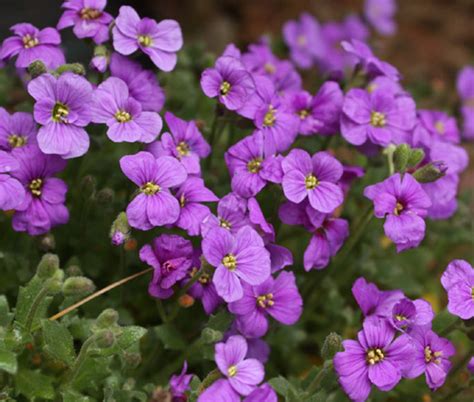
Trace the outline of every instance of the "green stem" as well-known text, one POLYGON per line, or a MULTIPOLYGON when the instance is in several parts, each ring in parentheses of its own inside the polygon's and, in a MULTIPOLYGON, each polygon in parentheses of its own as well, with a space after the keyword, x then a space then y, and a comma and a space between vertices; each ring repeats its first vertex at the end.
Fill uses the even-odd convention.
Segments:
POLYGON ((330 360, 325 362, 323 367, 313 380, 308 386, 306 391, 311 395, 315 393, 318 389, 323 379, 328 373, 330 371, 333 369, 333 362, 334 361, 330 360))
POLYGON ((169 320, 165 309, 163 303, 161 299, 157 299, 156 302, 157 307, 160 318, 163 323, 167 323, 169 320))
POLYGON ((209 137, 209 141, 208 141, 211 148, 211 153, 206 161, 207 165, 206 164, 207 169, 210 169, 212 165, 212 161, 215 150, 214 149, 214 142, 215 142, 218 123, 219 117, 219 106, 217 103, 216 106, 209 137))
POLYGON ((49 291, 48 286, 44 286, 36 296, 28 313, 26 320, 25 327, 26 332, 30 332, 35 317, 38 309, 41 304, 46 296, 48 295, 49 291))
POLYGON ((460 323, 460 319, 458 318, 455 320, 445 328, 441 331, 440 330, 439 335, 443 337, 447 335, 454 330, 457 329, 460 323))
POLYGON ((71 370, 70 376, 68 382, 73 382, 85 359, 87 355, 88 350, 95 340, 95 335, 90 337, 83 343, 78 356, 71 370))

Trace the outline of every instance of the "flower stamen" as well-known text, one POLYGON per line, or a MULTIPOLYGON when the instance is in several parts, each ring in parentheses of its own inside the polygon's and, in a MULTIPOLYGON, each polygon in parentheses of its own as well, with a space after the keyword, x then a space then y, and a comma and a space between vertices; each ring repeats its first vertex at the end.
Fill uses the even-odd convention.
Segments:
POLYGON ((380 128, 385 126, 386 124, 386 119, 384 114, 376 111, 372 111, 371 114, 370 122, 373 127, 377 127, 380 128))
POLYGON ((257 173, 261 170, 262 166, 261 168, 262 159, 260 158, 254 158, 247 163, 247 170, 252 173, 257 173))
POLYGON ((161 190, 160 186, 152 182, 148 182, 141 186, 140 191, 145 194, 148 195, 153 195, 160 191, 161 190))
POLYGON ((268 127, 272 127, 274 124, 276 120, 276 112, 272 105, 270 105, 267 112, 264 117, 263 124, 264 126, 268 127))
POLYGON ((115 118, 119 123, 123 123, 128 122, 132 120, 132 116, 128 112, 123 110, 120 110, 115 113, 115 118))
POLYGON ((181 157, 189 155, 190 151, 190 147, 189 146, 186 142, 182 141, 176 146, 177 153, 178 152, 181 157))
POLYGON ((272 307, 274 304, 273 298, 273 294, 272 293, 268 293, 268 294, 258 296, 257 299, 257 305, 261 307, 262 308, 272 307))
POLYGON ((148 35, 139 35, 138 37, 138 41, 142 46, 147 47, 151 46, 152 42, 152 38, 148 35))
POLYGON ((81 19, 86 20, 94 20, 100 17, 102 13, 100 10, 95 9, 87 7, 85 7, 80 11, 80 15, 81 19))
POLYGON ((63 103, 57 102, 53 108, 52 115, 52 120, 56 122, 67 123, 67 118, 69 114, 69 108, 65 105, 63 103))
POLYGON ((23 146, 27 143, 27 137, 19 135, 11 135, 9 136, 8 137, 8 144, 13 148, 17 148, 23 146))
POLYGON ((30 183, 28 187, 29 187, 30 191, 33 195, 33 196, 40 197, 42 193, 43 180, 40 178, 36 178, 38 179, 33 179, 30 183))
POLYGON ((231 377, 235 377, 233 376, 237 375, 237 367, 234 365, 233 365, 228 368, 228 376, 231 377))
POLYGON ((318 186, 319 184, 319 182, 317 178, 313 174, 309 174, 305 179, 305 186, 307 190, 312 190, 318 186))
POLYGON ((369 364, 373 365, 380 362, 381 360, 382 362, 385 357, 385 356, 382 349, 378 348, 374 348, 376 349, 370 349, 367 353, 366 359, 369 364))
POLYGON ((237 261, 236 257, 232 254, 228 254, 223 258, 222 263, 229 271, 233 271, 236 269, 237 265, 237 261))
POLYGON ((220 94, 223 96, 227 95, 229 92, 231 88, 231 84, 227 81, 223 81, 220 87, 220 94))
POLYGON ((33 37, 29 34, 27 34, 22 37, 22 39, 23 45, 25 49, 29 49, 34 47, 38 45, 39 44, 39 40, 35 37, 33 37))

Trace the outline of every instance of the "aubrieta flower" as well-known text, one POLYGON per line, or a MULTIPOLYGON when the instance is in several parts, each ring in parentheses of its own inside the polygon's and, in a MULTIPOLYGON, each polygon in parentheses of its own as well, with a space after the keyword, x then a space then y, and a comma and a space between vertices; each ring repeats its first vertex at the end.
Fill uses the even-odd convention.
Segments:
POLYGON ((365 401, 369 396, 372 384, 382 391, 388 391, 394 388, 401 378, 403 373, 409 368, 412 362, 414 350, 409 336, 405 334, 394 339, 395 331, 385 320, 373 318, 364 321, 363 328, 358 334, 358 340, 343 340, 344 351, 336 354, 334 358, 334 366, 339 378, 339 383, 350 398, 355 401, 365 401))
POLYGON ((151 244, 144 245, 140 250, 140 260, 146 263, 154 269, 153 277, 149 284, 148 290, 150 295, 156 298, 165 299, 170 297, 173 293, 172 287, 179 281, 185 278, 192 265, 193 249, 191 242, 177 235, 170 235, 164 234, 154 239, 151 244))
POLYGON ((248 348, 246 340, 242 336, 234 335, 229 338, 226 342, 217 343, 215 347, 215 360, 219 370, 225 378, 216 381, 199 396, 198 402, 202 402, 229 401, 229 402, 240 401, 240 395, 245 396, 251 394, 262 381, 264 377, 264 368, 261 362, 255 359, 250 358, 246 358, 248 348))
POLYGON ((325 152, 317 152, 311 157, 306 151, 299 149, 293 149, 289 154, 282 162, 283 176, 282 183, 283 191, 287 199, 298 204, 307 198, 310 204, 315 210, 325 213, 330 213, 343 203, 343 193, 341 188, 337 184, 342 175, 343 171, 342 165, 336 158, 325 152))
POLYGON ((418 114, 421 128, 425 130, 429 139, 426 145, 430 146, 434 142, 439 141, 457 144, 460 142, 460 135, 456 120, 454 117, 450 116, 444 112, 435 110, 420 110, 418 114))
MULTIPOLYGON (((200 274, 199 278, 190 288, 188 292, 193 298, 201 300, 204 310, 208 315, 212 314, 223 301, 221 297, 218 295, 210 275, 206 272, 202 273, 198 272, 202 269, 201 264, 201 258, 202 254, 200 248, 199 250, 195 250, 194 255, 192 269, 189 273, 189 278, 192 279, 196 274, 200 274)), ((184 281, 185 284, 187 281, 184 281)))
POLYGON ((471 374, 471 375, 474 374, 474 355, 469 361, 467 367, 467 368, 471 374))
POLYGON ((0 59, 9 59, 18 56, 15 63, 16 68, 27 68, 33 61, 40 60, 45 64, 47 68, 54 69, 65 63, 64 55, 62 51, 59 47, 61 43, 61 39, 57 30, 49 27, 40 30, 28 23, 19 23, 10 28, 15 35, 4 40, 0 49, 0 59))
POLYGON ((157 23, 154 19, 146 18, 141 19, 135 10, 129 6, 122 6, 119 11, 119 15, 115 21, 115 25, 112 31, 113 35, 113 45, 115 50, 120 53, 127 56, 139 49, 149 56, 154 64, 161 70, 168 72, 174 69, 177 61, 177 52, 181 49, 183 42, 181 29, 178 23, 174 20, 164 20, 157 23))
POLYGON ((413 301, 405 298, 397 302, 393 307, 390 322, 394 327, 395 329, 410 333, 416 328, 430 325, 434 317, 434 313, 430 303, 422 299, 418 299, 413 301))
POLYGON ((345 165, 343 168, 343 175, 342 175, 339 183, 345 195, 349 192, 352 182, 364 176, 365 172, 363 168, 358 166, 352 166, 345 165))
POLYGON ((213 282, 216 288, 217 293, 227 302, 236 301, 243 297, 243 287, 241 281, 251 285, 258 285, 264 282, 270 275, 271 270, 269 252, 264 248, 264 243, 262 239, 255 230, 248 226, 245 226, 234 235, 228 230, 221 228, 217 228, 210 231, 202 241, 202 246, 203 254, 210 265, 217 267, 213 277, 213 282))
POLYGON ((139 187, 139 193, 129 204, 126 211, 128 220, 132 227, 143 230, 149 230, 156 226, 161 226, 175 223, 179 217, 180 211, 179 201, 171 194, 169 189, 181 185, 187 179, 187 174, 185 169, 180 162, 173 158, 165 156, 156 159, 153 155, 148 152, 140 152, 136 154, 125 156, 120 159, 120 166, 124 174, 139 187))
POLYGON ((19 168, 19 163, 11 154, 0 150, 0 210, 9 210, 14 209, 22 203, 25 197, 25 191, 22 184, 17 180, 8 174, 19 168))
POLYGON ((157 157, 164 156, 171 156, 180 161, 185 168, 188 174, 192 174, 199 175, 201 171, 200 164, 200 159, 209 156, 211 148, 196 125, 195 121, 186 121, 179 118, 170 112, 166 112, 165 119, 170 132, 163 133, 160 140, 153 143, 148 146, 147 150, 157 157))
POLYGON ((269 384, 265 383, 257 388, 250 394, 245 398, 243 402, 278 402, 278 398, 276 393, 273 389, 269 384))
POLYGON ((474 67, 470 66, 466 66, 458 73, 457 84, 457 91, 462 102, 461 112, 463 119, 463 134, 466 139, 474 139, 474 67))
POLYGON ((188 179, 181 185, 176 193, 176 197, 179 201, 180 209, 179 217, 175 224, 176 226, 185 230, 191 236, 196 236, 200 234, 201 229, 201 225, 205 218, 211 213, 209 208, 201 203, 206 202, 216 202, 220 200, 213 192, 206 187, 203 180, 198 177, 188 177, 188 179))
POLYGON ((229 110, 236 110, 242 107, 255 90, 255 85, 252 76, 238 58, 229 56, 223 56, 217 59, 214 68, 208 68, 203 71, 201 78, 201 87, 205 95, 211 98, 217 97, 222 104, 229 110))
POLYGON ((416 122, 416 106, 414 101, 409 96, 395 96, 391 93, 386 93, 382 91, 375 91, 371 93, 362 89, 351 89, 346 95, 342 108, 341 131, 342 135, 348 142, 354 145, 362 145, 367 141, 384 147, 397 138, 404 136, 406 132, 412 130, 416 122))
POLYGON ((466 320, 470 319, 474 317, 474 269, 467 261, 461 260, 452 260, 441 277, 441 282, 448 295, 448 311, 452 314, 466 320))
POLYGON ((193 375, 191 374, 186 374, 188 366, 185 360, 181 373, 178 375, 172 375, 170 379, 170 391, 172 395, 172 402, 186 402, 187 398, 185 393, 190 390, 190 383, 192 379, 193 375))
POLYGON ((427 213, 427 209, 431 206, 431 202, 428 196, 419 183, 408 173, 402 176, 397 173, 380 183, 366 187, 363 194, 374 202, 374 213, 377 218, 385 218, 384 229, 386 236, 392 240, 396 245, 398 252, 418 246, 423 239, 425 234, 425 225, 424 218, 427 213))
POLYGON ((109 65, 109 59, 110 58, 105 55, 94 55, 90 62, 90 67, 95 70, 101 73, 105 73, 106 72, 109 65))
POLYGON ((141 104, 144 111, 148 111, 159 112, 163 107, 165 100, 165 95, 157 80, 156 75, 152 70, 144 70, 139 63, 117 53, 113 53, 110 58, 110 72, 113 77, 119 78, 127 84, 131 96, 141 104))
POLYGON ((394 34, 396 30, 396 24, 394 20, 394 16, 397 9, 397 5, 395 0, 365 0, 364 9, 364 14, 367 20, 376 30, 376 31, 382 35, 389 36, 394 34))
POLYGON ((21 112, 17 112, 11 115, 4 109, 0 107, 0 149, 10 151, 16 148, 32 144, 36 144, 37 127, 32 115, 29 113, 21 112))
POLYGON ((279 322, 285 325, 292 325, 297 322, 301 315, 303 306, 303 301, 298 290, 293 272, 281 272, 276 278, 270 277, 264 282, 258 286, 243 285, 244 294, 241 299, 229 304, 229 311, 236 315, 236 320, 237 328, 245 337, 262 337, 267 333, 269 325, 267 315, 269 315, 279 322))
POLYGON ((265 150, 263 133, 258 131, 251 135, 246 137, 228 149, 225 155, 225 160, 232 179, 231 183, 233 192, 245 198, 252 197, 256 195, 265 187, 268 182, 277 183, 281 183, 282 176, 281 163, 281 157, 274 155, 267 155, 265 150))
POLYGON ((89 147, 89 137, 85 129, 91 120, 92 85, 83 77, 72 73, 64 73, 57 78, 50 74, 44 74, 32 80, 28 85, 28 92, 35 99, 34 112, 34 119, 42 126, 39 130, 37 137, 38 146, 45 154, 56 154, 66 159, 78 157, 84 155, 89 147))
POLYGON ((40 151, 35 144, 14 149, 13 154, 19 164, 19 168, 10 174, 24 186, 24 191, 14 194, 23 200, 16 208, 12 223, 14 230, 22 232, 26 231, 31 235, 38 235, 46 233, 55 226, 66 223, 69 218, 69 212, 64 204, 68 185, 61 180, 52 176, 64 169, 66 162, 56 155, 46 155, 40 151))
POLYGON ((308 69, 313 66, 317 54, 318 46, 317 42, 320 40, 320 28, 319 24, 313 16, 307 13, 302 13, 299 18, 299 20, 291 20, 285 23, 283 27, 283 38, 290 51, 290 56, 293 62, 299 67, 304 69, 308 69))
POLYGON ((108 126, 107 135, 112 142, 139 142, 149 143, 155 140, 162 128, 162 120, 159 113, 143 111, 141 104, 130 95, 129 89, 126 83, 120 79, 115 77, 110 77, 102 82, 94 92, 94 97, 91 110, 93 122, 105 124, 108 126))
POLYGON ((73 32, 79 39, 88 38, 92 38, 96 44, 101 44, 109 39, 109 25, 113 19, 111 15, 104 11, 106 4, 106 0, 67 0, 60 6, 66 10, 62 15, 57 25, 57 29, 60 30, 73 26, 73 32))
POLYGON ((421 327, 410 333, 410 335, 414 349, 412 353, 412 365, 404 372, 404 376, 408 378, 414 378, 425 373, 426 381, 431 390, 435 390, 443 385, 450 369, 452 365, 449 358, 455 354, 455 349, 453 345, 448 339, 440 337, 429 328, 421 327))

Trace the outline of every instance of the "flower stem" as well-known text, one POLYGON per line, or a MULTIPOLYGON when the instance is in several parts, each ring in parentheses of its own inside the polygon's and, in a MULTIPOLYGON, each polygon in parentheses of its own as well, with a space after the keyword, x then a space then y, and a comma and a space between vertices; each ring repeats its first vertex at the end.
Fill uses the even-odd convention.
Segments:
POLYGON ((208 158, 206 162, 207 164, 207 169, 210 169, 212 165, 212 161, 214 153, 214 142, 215 142, 218 123, 220 111, 219 113, 219 106, 217 103, 216 106, 209 137, 209 141, 208 141, 211 148, 211 153, 208 158))
POLYGON ((26 332, 30 332, 37 311, 42 302, 49 292, 49 288, 45 285, 36 296, 33 302, 26 318, 25 327, 26 332))
POLYGON ((87 355, 88 350, 95 340, 95 335, 94 335, 90 337, 83 343, 78 356, 71 370, 71 372, 69 378, 69 382, 73 382, 87 355))
POLYGON ((460 323, 460 319, 458 318, 452 322, 445 328, 441 331, 440 330, 439 335, 444 337, 445 336, 452 332, 453 330, 457 329, 460 323))
POLYGON ((330 371, 333 369, 333 360, 329 360, 324 363, 323 367, 313 380, 308 386, 306 391, 311 395, 315 393, 318 389, 323 379, 328 373, 330 371))

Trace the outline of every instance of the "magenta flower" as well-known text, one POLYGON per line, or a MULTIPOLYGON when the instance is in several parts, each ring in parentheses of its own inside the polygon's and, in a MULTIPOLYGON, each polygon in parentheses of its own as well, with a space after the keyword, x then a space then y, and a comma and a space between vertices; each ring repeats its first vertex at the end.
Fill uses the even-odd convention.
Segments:
POLYGON ((292 325, 297 322, 301 315, 303 306, 303 301, 298 291, 293 272, 281 272, 275 279, 271 276, 264 282, 257 286, 243 285, 244 294, 241 299, 229 304, 229 311, 236 315, 237 328, 245 337, 262 337, 267 333, 269 325, 267 315, 269 315, 279 322, 285 325, 292 325))
POLYGON ((4 40, 0 49, 0 59, 9 59, 18 56, 15 65, 18 68, 27 68, 33 61, 40 60, 49 68, 54 69, 65 63, 64 55, 59 46, 61 43, 61 39, 57 30, 53 28, 45 28, 40 30, 28 23, 20 23, 11 27, 11 30, 15 35, 4 40))
POLYGON ((343 203, 343 193, 341 188, 337 184, 343 173, 343 168, 341 163, 331 155, 325 152, 318 152, 311 157, 306 151, 294 148, 282 162, 283 175, 282 184, 284 193, 287 199, 295 203, 300 203, 307 198, 312 207, 320 212, 326 213, 330 213, 343 203))
POLYGON ((57 25, 57 29, 60 30, 73 26, 73 31, 76 36, 81 39, 86 38, 92 38, 96 44, 100 44, 109 40, 109 25, 112 21, 113 17, 104 11, 106 4, 106 0, 67 0, 61 6, 66 10, 62 15, 57 25))
POLYGON ((473 295, 474 283, 474 269, 469 263, 463 260, 452 260, 441 277, 441 282, 448 295, 448 311, 452 314, 466 320, 470 319, 474 317, 474 299, 473 295))
POLYGON ((386 146, 395 139, 404 136, 408 132, 413 129, 416 121, 416 106, 414 101, 408 96, 402 96, 396 97, 392 94, 381 91, 375 91, 371 93, 361 89, 351 89, 346 95, 342 109, 341 132, 344 138, 350 143, 354 145, 363 145, 366 141, 382 146, 386 146))
POLYGON ((427 214, 427 209, 431 206, 431 202, 428 196, 419 183, 409 174, 405 174, 403 177, 397 173, 380 183, 366 187, 363 194, 374 202, 374 213, 377 218, 385 218, 384 229, 386 235, 396 244, 398 252, 418 246, 424 237, 425 231, 425 223, 423 219, 427 214))
POLYGON ((469 361, 467 367, 467 368, 471 374, 471 375, 474 374, 474 355, 469 361))
POLYGON ((170 379, 170 390, 173 398, 172 402, 186 402, 187 398, 185 393, 190 390, 190 383, 192 379, 193 375, 191 374, 186 374, 188 366, 185 360, 181 373, 178 375, 172 375, 170 379))
POLYGON ((175 225, 187 231, 190 236, 196 236, 200 234, 201 229, 201 225, 205 218, 211 213, 209 208, 201 203, 206 202, 215 202, 219 201, 218 197, 210 190, 205 185, 203 179, 196 177, 188 177, 188 179, 181 185, 176 193, 176 197, 179 201, 180 207, 180 215, 175 225))
POLYGON ((113 35, 113 45, 115 50, 120 53, 127 56, 139 49, 149 56, 155 65, 162 70, 168 72, 174 69, 177 61, 177 57, 176 52, 180 50, 183 44, 182 33, 179 24, 173 20, 164 20, 158 23, 154 19, 146 18, 141 19, 135 10, 129 6, 122 6, 119 11, 119 15, 115 21, 115 25, 112 31, 113 35))
POLYGON ((339 382, 348 396, 355 401, 363 401, 367 399, 373 385, 383 391, 389 391, 397 385, 405 371, 412 364, 414 351, 409 335, 402 335, 395 339, 395 331, 385 320, 375 319, 364 320, 363 330, 358 333, 358 340, 343 340, 344 351, 336 354, 334 358, 334 366, 339 378, 339 382))
POLYGON ((410 334, 414 347, 412 365, 405 371, 404 376, 408 378, 414 378, 425 373, 426 381, 430 389, 434 390, 442 386, 452 365, 449 358, 455 354, 455 349, 452 343, 447 339, 440 337, 429 328, 420 327, 410 334))
POLYGON ((457 79, 457 91, 462 102, 461 112, 463 119, 463 134, 466 139, 474 139, 474 67, 470 66, 465 66, 459 73, 457 79))
POLYGON ((290 56, 293 62, 299 67, 304 69, 308 69, 313 66, 315 57, 317 55, 318 43, 321 39, 320 28, 319 24, 313 16, 307 13, 302 13, 297 21, 289 20, 283 27, 283 37, 286 44, 290 50, 290 56))
POLYGON ((127 84, 131 96, 141 104, 144 111, 159 112, 163 107, 165 100, 165 95, 157 80, 156 75, 152 70, 144 70, 139 63, 117 53, 113 53, 110 58, 110 71, 112 76, 119 78, 127 84))
POLYGON ((397 9, 397 5, 395 0, 365 0, 364 9, 364 14, 368 22, 382 35, 389 36, 394 34, 396 30, 396 24, 394 21, 394 16, 397 9))
POLYGON ((227 302, 236 301, 243 297, 243 289, 241 281, 251 285, 258 285, 264 282, 270 275, 271 270, 269 254, 264 247, 264 242, 257 232, 250 227, 245 226, 234 235, 222 228, 217 228, 210 231, 202 241, 203 254, 209 264, 217 268, 213 277, 213 282, 216 288, 217 293, 227 302))
POLYGON ((11 173, 11 172, 19 169, 19 164, 15 157, 9 153, 0 150, 0 210, 9 210, 17 208, 23 201, 25 197, 25 191, 23 185, 16 179, 5 173, 11 173))
POLYGON ((95 55, 91 60, 89 66, 93 69, 101 73, 105 73, 106 72, 109 65, 109 57, 105 55, 95 55))
POLYGON ((419 327, 430 326, 434 317, 434 313, 430 304, 430 303, 422 299, 418 299, 413 301, 405 298, 397 302, 393 307, 392 314, 390 318, 390 322, 394 327, 395 329, 411 333, 411 331, 419 327))
POLYGON ((150 282, 148 290, 150 295, 156 298, 165 299, 170 297, 174 292, 172 288, 177 282, 185 278, 188 274, 192 266, 193 250, 191 242, 181 237, 182 236, 164 234, 154 239, 151 245, 147 244, 140 249, 140 260, 154 268, 153 278, 150 282))
POLYGON ((265 383, 257 388, 242 401, 245 402, 278 402, 278 398, 276 393, 270 385, 265 383))
POLYGON ((143 111, 141 104, 130 95, 129 90, 125 82, 118 78, 114 77, 110 77, 99 85, 99 86, 94 92, 94 97, 92 105, 92 121, 96 123, 102 123, 108 125, 107 135, 112 142, 139 142, 149 143, 155 140, 162 128, 162 120, 158 113, 143 111))
POLYGON ((139 193, 129 204, 126 211, 129 223, 132 227, 143 230, 149 230, 156 226, 161 226, 174 223, 178 220, 180 212, 180 206, 178 201, 170 192, 170 188, 179 186, 186 180, 187 176, 185 169, 176 159, 165 156, 157 159, 151 154, 147 152, 140 152, 136 154, 125 156, 120 159, 120 166, 124 174, 139 187, 139 193))
POLYGON ((31 114, 23 112, 18 112, 11 115, 2 108, 0 108, 0 149, 10 151, 16 148, 32 144, 36 144, 37 126, 31 114))
POLYGON ((67 185, 61 180, 52 176, 64 169, 66 162, 58 156, 43 154, 34 144, 13 150, 12 154, 19 163, 19 169, 12 172, 12 176, 18 180, 24 186, 24 191, 15 193, 14 196, 22 199, 21 204, 17 206, 12 222, 14 230, 22 232, 26 231, 31 235, 38 235, 46 233, 55 226, 66 223, 69 218, 69 212, 64 204, 67 190, 67 185))
POLYGON ((255 90, 255 85, 252 76, 247 71, 241 61, 237 58, 229 56, 223 56, 217 59, 214 68, 208 68, 203 71, 201 78, 201 86, 205 95, 211 98, 218 97, 219 101, 229 110, 236 110, 242 107, 255 90))
POLYGON ((264 367, 258 360, 250 358, 245 359, 248 348, 246 340, 242 336, 236 335, 231 337, 225 342, 217 343, 215 347, 215 360, 219 370, 224 378, 217 381, 204 391, 199 397, 198 402, 235 401, 240 401, 239 395, 246 396, 250 394, 264 378, 264 367))
POLYGON ((148 151, 157 157, 164 156, 171 156, 179 160, 190 174, 200 175, 200 159, 205 158, 210 154, 211 150, 210 146, 205 139, 197 127, 195 121, 188 122, 177 117, 170 112, 166 112, 165 116, 165 120, 168 126, 170 132, 166 132, 162 134, 160 141, 154 142, 148 146, 148 151))
POLYGON ((441 111, 433 110, 421 110, 419 113, 420 128, 425 131, 424 137, 429 139, 426 145, 430 145, 436 141, 448 142, 456 144, 460 143, 460 135, 456 120, 454 117, 452 117, 441 111))
POLYGON ((42 152, 48 154, 56 154, 66 159, 78 157, 84 155, 89 147, 89 137, 85 129, 91 120, 91 114, 90 107, 92 99, 92 86, 84 77, 70 73, 64 73, 57 78, 50 74, 44 74, 32 80, 28 85, 28 92, 35 99, 34 112, 34 118, 42 126, 39 130, 37 137, 38 145, 42 152))
POLYGON ((277 183, 281 183, 282 176, 281 163, 281 157, 272 155, 266 155, 264 148, 264 136, 262 132, 257 132, 252 135, 246 137, 228 149, 225 155, 225 160, 232 178, 232 190, 237 194, 245 198, 252 197, 256 195, 265 187, 268 182, 277 183))

